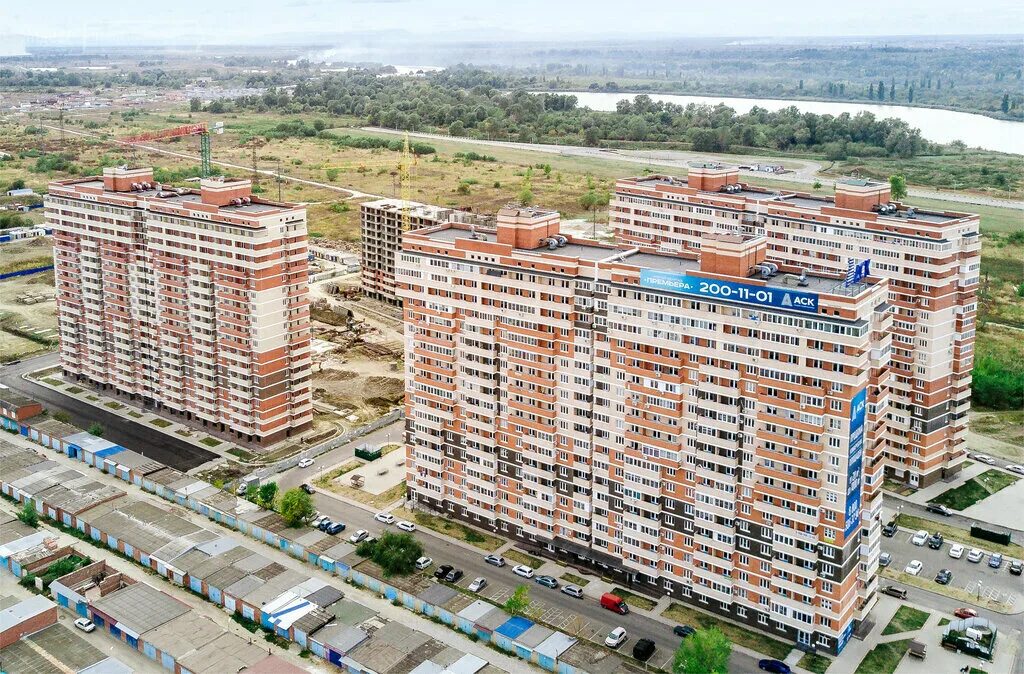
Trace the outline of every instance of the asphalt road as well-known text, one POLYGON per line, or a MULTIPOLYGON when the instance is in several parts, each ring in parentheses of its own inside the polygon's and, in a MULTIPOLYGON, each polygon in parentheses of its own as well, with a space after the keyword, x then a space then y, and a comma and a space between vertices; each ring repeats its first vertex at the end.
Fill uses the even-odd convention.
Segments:
MULTIPOLYGON (((578 599, 512 574, 512 563, 500 568, 484 563, 485 552, 470 552, 419 527, 415 534, 434 563, 425 573, 430 574, 441 564, 451 564, 464 571, 464 576, 457 584, 465 588, 477 577, 483 576, 489 583, 480 596, 502 603, 521 584, 528 584, 532 604, 539 610, 544 621, 574 635, 599 642, 616 626, 626 628, 629 638, 617 651, 628 658, 637 639, 645 636, 655 641, 657 649, 649 663, 670 671, 671 660, 680 640, 673 635, 671 627, 636 612, 621 616, 600 607, 597 599, 592 597, 578 599)), ((346 529, 338 538, 346 538, 358 529, 364 529, 375 535, 395 527, 376 521, 372 512, 316 492, 313 498, 317 509, 332 519, 346 524, 346 529)), ((282 490, 313 481, 321 468, 333 465, 353 455, 354 443, 318 458, 315 465, 304 469, 294 468, 279 476, 278 482, 282 490)), ((758 671, 756 658, 734 651, 730 659, 730 671, 747 674, 758 671)), ((400 433, 400 424, 379 430, 381 437, 374 439, 372 434, 356 442, 385 442, 389 431, 393 439, 400 433)))
POLYGON ((22 375, 42 368, 55 366, 60 362, 56 352, 0 367, 0 383, 17 392, 40 401, 49 412, 64 411, 70 415, 71 423, 83 429, 98 421, 104 428, 104 438, 184 472, 213 459, 218 455, 142 424, 126 419, 103 408, 94 406, 22 378, 22 375))

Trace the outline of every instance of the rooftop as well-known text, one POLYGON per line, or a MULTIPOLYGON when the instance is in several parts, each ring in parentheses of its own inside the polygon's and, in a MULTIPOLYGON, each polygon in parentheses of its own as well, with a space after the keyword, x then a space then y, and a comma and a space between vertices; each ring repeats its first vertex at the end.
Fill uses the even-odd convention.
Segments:
POLYGON ((129 630, 141 635, 192 611, 188 606, 170 596, 143 582, 139 582, 112 593, 94 602, 93 607, 121 624, 129 630))
MULTIPOLYGON (((99 663, 108 663, 112 665, 118 661, 108 657, 70 627, 57 623, 25 637, 3 649, 2 659, 5 671, 14 672, 21 674, 52 674, 64 671, 81 672, 99 663)), ((105 671, 117 672, 124 671, 112 667, 105 671)))

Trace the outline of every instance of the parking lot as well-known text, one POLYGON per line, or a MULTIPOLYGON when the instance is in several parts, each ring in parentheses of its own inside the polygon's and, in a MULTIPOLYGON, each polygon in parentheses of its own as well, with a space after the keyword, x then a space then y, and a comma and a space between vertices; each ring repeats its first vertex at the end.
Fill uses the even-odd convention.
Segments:
MULTIPOLYGON (((1023 582, 1021 576, 1013 576, 1008 572, 1009 560, 1006 556, 1000 569, 989 568, 988 564, 991 553, 981 546, 976 546, 985 553, 981 561, 975 563, 968 561, 967 555, 973 547, 967 544, 963 555, 959 560, 949 557, 950 541, 944 541, 940 549, 913 545, 910 540, 916 532, 901 528, 894 537, 882 539, 882 551, 891 553, 893 560, 889 569, 902 572, 911 560, 919 560, 924 566, 918 577, 932 580, 940 569, 948 569, 954 574, 948 587, 961 589, 981 597, 1005 603, 1010 610, 1015 609, 1020 597, 1023 582)), ((941 592, 943 586, 935 583, 934 590, 941 592)))

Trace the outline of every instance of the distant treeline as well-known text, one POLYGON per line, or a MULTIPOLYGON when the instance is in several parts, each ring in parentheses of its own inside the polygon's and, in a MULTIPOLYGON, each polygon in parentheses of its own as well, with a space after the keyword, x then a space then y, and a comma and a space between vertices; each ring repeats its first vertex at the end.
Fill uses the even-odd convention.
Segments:
POLYGON ((727 106, 678 105, 653 101, 646 95, 620 101, 615 112, 601 112, 579 107, 575 96, 563 94, 532 94, 522 89, 506 93, 504 77, 474 68, 456 68, 420 78, 377 77, 371 72, 353 71, 298 83, 290 93, 277 90, 224 103, 217 111, 238 107, 261 111, 272 110, 293 113, 317 112, 362 117, 373 125, 412 131, 443 131, 455 135, 535 142, 600 145, 605 141, 661 142, 688 143, 694 150, 728 152, 733 146, 820 152, 831 158, 883 156, 907 158, 937 151, 936 147, 922 138, 919 131, 898 119, 879 119, 869 113, 834 116, 800 112, 794 107, 772 112, 757 107, 742 116, 727 106))

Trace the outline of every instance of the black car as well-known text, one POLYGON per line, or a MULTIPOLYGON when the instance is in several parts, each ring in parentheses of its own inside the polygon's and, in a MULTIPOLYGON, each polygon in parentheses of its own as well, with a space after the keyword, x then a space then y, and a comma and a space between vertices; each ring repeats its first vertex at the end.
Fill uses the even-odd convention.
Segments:
POLYGON ((306 493, 310 495, 315 494, 315 490, 308 484, 304 483, 301 485, 301 489, 306 493))
POLYGON ((941 533, 936 532, 930 536, 927 542, 928 547, 932 549, 939 549, 942 547, 944 539, 941 533))
POLYGON ((463 577, 464 573, 462 570, 453 568, 445 575, 444 580, 450 583, 454 583, 463 577))
POLYGON ((339 522, 335 523, 331 523, 326 530, 326 534, 327 533, 331 535, 336 535, 340 533, 345 530, 346 526, 345 524, 339 522))
POLYGON ((1008 569, 1010 574, 1018 576, 1022 575, 1022 572, 1024 572, 1024 562, 1015 560, 1010 562, 1008 569))
POLYGON ((934 579, 936 583, 943 585, 949 584, 953 576, 952 572, 948 569, 941 569, 937 574, 934 579))
POLYGON ((898 531, 898 527, 895 521, 891 521, 883 527, 881 532, 884 537, 891 537, 895 536, 898 531))
POLYGON ((678 625, 673 628, 673 633, 677 636, 684 638, 692 635, 697 631, 693 627, 686 625, 678 625))
POLYGON ((930 503, 926 505, 926 511, 940 514, 944 516, 952 516, 953 512, 951 509, 943 505, 934 503, 930 503))
POLYGON ((450 571, 452 571, 454 567, 446 564, 439 567, 435 570, 434 575, 435 578, 442 579, 446 577, 450 571))
POLYGON ((763 659, 758 662, 759 669, 769 672, 772 674, 791 674, 791 668, 785 663, 781 661, 773 659, 763 659))
POLYGON ((641 638, 635 644, 633 650, 633 657, 641 662, 645 662, 652 657, 656 649, 655 643, 651 639, 641 638))

